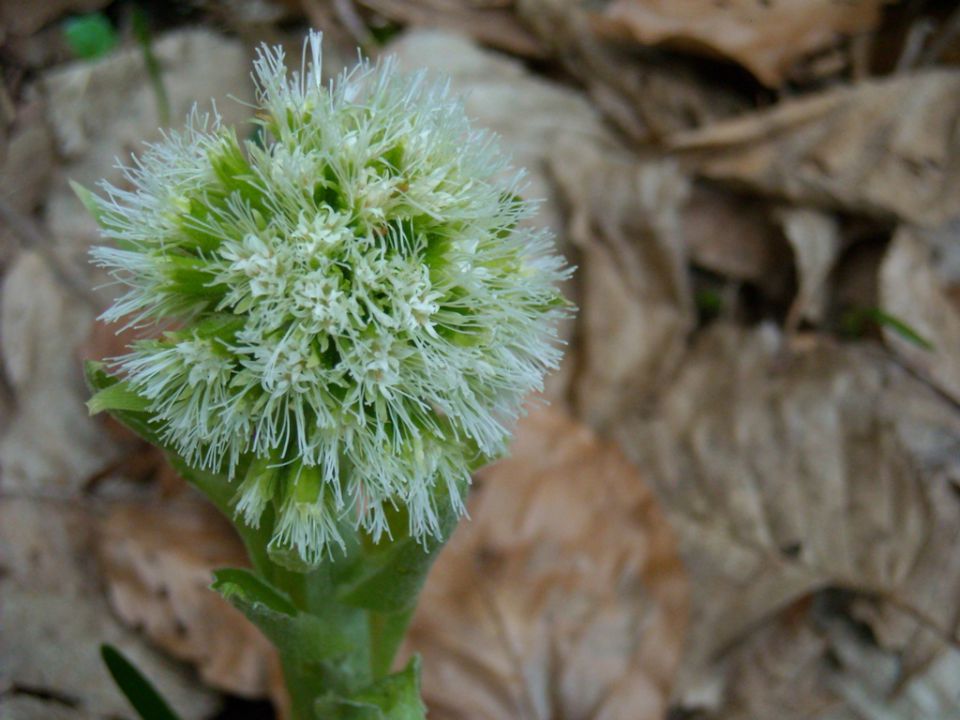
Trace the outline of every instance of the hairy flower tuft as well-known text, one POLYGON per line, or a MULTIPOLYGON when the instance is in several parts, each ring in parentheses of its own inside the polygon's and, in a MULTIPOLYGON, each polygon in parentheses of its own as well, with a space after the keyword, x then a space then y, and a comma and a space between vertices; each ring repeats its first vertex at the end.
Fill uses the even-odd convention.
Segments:
POLYGON ((126 289, 102 319, 140 327, 175 327, 152 339, 137 341, 113 366, 132 390, 148 401, 151 420, 165 442, 196 468, 226 473, 237 482, 236 511, 245 523, 257 525, 268 506, 273 509, 275 544, 312 563, 343 542, 344 526, 361 527, 376 539, 387 530, 386 507, 406 507, 411 535, 422 540, 440 534, 436 488, 444 491, 457 507, 471 467, 502 452, 525 397, 561 359, 555 338, 555 322, 569 311, 555 285, 569 274, 548 233, 522 226, 535 209, 518 195, 522 173, 502 181, 510 166, 489 134, 471 129, 460 102, 423 74, 399 74, 393 59, 360 65, 326 86, 320 78, 320 35, 309 35, 300 72, 287 75, 281 49, 262 48, 256 61, 258 141, 242 141, 215 116, 192 113, 186 132, 169 134, 124 171, 129 190, 103 182, 94 208, 110 246, 93 248, 93 260, 126 289))

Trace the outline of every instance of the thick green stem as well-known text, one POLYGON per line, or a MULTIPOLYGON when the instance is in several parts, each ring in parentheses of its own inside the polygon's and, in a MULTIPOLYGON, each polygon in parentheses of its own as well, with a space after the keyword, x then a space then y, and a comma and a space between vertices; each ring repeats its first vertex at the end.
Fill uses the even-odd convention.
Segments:
MULTIPOLYGON (((413 615, 416 598, 440 542, 427 550, 407 535, 407 517, 401 509, 392 520, 393 539, 373 543, 360 534, 349 535, 347 551, 329 559, 310 572, 299 572, 286 568, 282 557, 274 557, 268 550, 275 524, 269 507, 255 529, 236 519, 232 508, 236 488, 222 475, 198 472, 178 464, 180 469, 234 524, 245 545, 256 576, 287 598, 271 611, 252 606, 251 616, 278 647, 290 699, 292 720, 318 720, 318 700, 324 715, 355 697, 363 697, 381 682, 398 683, 391 674, 393 661, 413 615)), ((448 507, 444 519, 444 536, 448 536, 456 523, 456 513, 448 507)), ((420 718, 422 711, 414 682, 411 706, 420 718)))
POLYGON ((316 699, 316 688, 317 682, 316 678, 302 676, 295 668, 293 663, 283 659, 282 663, 285 683, 288 691, 290 702, 290 720, 315 720, 314 706, 316 699))
POLYGON ((402 642, 413 615, 413 608, 408 610, 395 613, 380 613, 373 611, 368 612, 370 636, 371 672, 374 679, 385 677, 390 671, 397 651, 402 642))

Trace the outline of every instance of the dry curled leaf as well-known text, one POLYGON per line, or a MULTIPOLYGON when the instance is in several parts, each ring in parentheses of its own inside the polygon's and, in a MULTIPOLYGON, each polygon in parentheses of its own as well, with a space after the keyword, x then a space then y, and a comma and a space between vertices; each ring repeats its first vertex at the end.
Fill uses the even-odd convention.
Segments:
POLYGON ((94 11, 108 4, 110 0, 46 0, 42 2, 35 2, 31 0, 0 0, 0 34, 0 41, 7 39, 5 35, 16 36, 26 36, 36 32, 46 25, 65 15, 72 14, 80 14, 94 11))
POLYGON ((752 105, 732 87, 705 78, 678 57, 637 53, 633 43, 614 43, 598 35, 586 7, 570 0, 517 0, 517 11, 555 58, 586 88, 597 107, 630 138, 637 143, 651 143, 673 133, 698 127, 744 111, 752 105))
POLYGON ((684 153, 700 175, 745 186, 760 194, 782 196, 806 206, 827 205, 888 220, 897 217, 921 226, 935 227, 960 214, 960 165, 956 161, 957 144, 955 118, 960 110, 960 72, 941 70, 859 83, 781 103, 773 108, 673 137, 671 148, 684 153))
POLYGON ((960 653, 946 651, 940 638, 941 653, 919 667, 910 667, 909 650, 878 645, 871 634, 877 626, 875 621, 866 624, 850 616, 851 595, 829 589, 795 603, 751 632, 750 636, 729 651, 724 658, 727 692, 720 706, 695 716, 704 720, 754 720, 765 717, 780 720, 938 720, 960 717, 960 706, 955 699, 956 674, 960 666, 960 653))
MULTIPOLYGON (((695 622, 684 674, 684 693, 693 696, 711 682, 730 648, 750 642, 754 629, 810 593, 826 587, 838 587, 873 597, 906 618, 915 632, 918 620, 939 638, 938 653, 946 647, 945 638, 956 634, 955 598, 960 591, 960 506, 952 484, 960 474, 960 418, 952 405, 894 363, 880 348, 867 345, 838 346, 820 339, 786 354, 782 334, 768 326, 751 332, 720 324, 701 338, 652 418, 627 421, 617 430, 625 449, 649 469, 679 534, 694 581, 695 622)), ((893 693, 899 678, 871 691, 893 693)), ((798 676, 824 668, 796 666, 798 676)), ((901 636, 900 654, 909 645, 901 636)))
POLYGON ((753 630, 749 638, 725 657, 727 692, 721 707, 709 714, 709 720, 748 720, 752 718, 776 718, 782 720, 805 718, 821 718, 821 714, 834 708, 837 703, 836 697, 822 688, 823 674, 810 669, 822 667, 831 643, 825 633, 810 620, 814 612, 812 600, 804 599, 792 605, 766 623, 753 630))
MULTIPOLYGON (((856 605, 872 602, 837 590, 826 590, 794 604, 754 630, 724 656, 726 694, 719 706, 695 716, 704 720, 751 720, 772 717, 782 720, 938 720, 960 718, 960 704, 956 696, 956 680, 960 667, 960 653, 946 646, 943 637, 912 622, 906 644, 877 642, 875 634, 891 621, 874 613, 865 621, 856 616, 856 605), (916 648, 923 648, 923 658, 916 657, 916 648)), ((894 617, 904 621, 902 609, 894 617)))
POLYGON ((789 330, 795 330, 803 319, 815 324, 822 321, 827 304, 826 285, 841 248, 841 240, 838 221, 833 217, 821 212, 805 208, 783 210, 780 214, 784 232, 794 254, 799 284, 798 292, 790 309, 786 324, 789 330))
POLYGON ((512 8, 513 0, 358 0, 364 5, 391 19, 415 26, 429 28, 440 28, 470 37, 491 46, 517 55, 540 58, 546 54, 544 46, 519 20, 512 8))
POLYGON ((99 430, 96 422, 90 418, 84 405, 86 395, 76 351, 94 318, 94 311, 72 295, 44 257, 34 251, 24 251, 19 254, 3 278, 0 306, 0 348, 4 372, 15 401, 7 430, 0 440, 0 486, 7 492, 52 496, 74 496, 91 476, 106 467, 116 455, 116 448, 99 430))
POLYGON ((46 699, 26 694, 10 694, 0 696, 0 716, 5 720, 94 720, 93 716, 52 699, 46 699))
POLYGON ((628 35, 644 45, 663 45, 722 57, 739 63, 748 69, 764 84, 775 87, 781 84, 795 65, 804 57, 835 45, 841 37, 869 32, 878 24, 884 0, 855 0, 848 2, 833 0, 777 0, 773 3, 754 0, 732 0, 710 3, 699 0, 612 0, 597 20, 610 31, 628 35))
MULTIPOLYGON (((582 147, 576 152, 581 161, 575 165, 557 160, 553 170, 570 209, 569 233, 579 246, 584 264, 580 272, 580 354, 573 399, 580 415, 594 427, 603 428, 616 421, 627 406, 647 399, 670 374, 686 349, 686 339, 695 322, 680 226, 680 210, 688 195, 688 181, 671 162, 639 163, 610 150, 582 147)), ((565 143, 557 144, 563 158, 565 143)))
POLYGON ((760 284, 771 282, 777 286, 782 285, 784 270, 783 243, 779 232, 771 218, 767 204, 750 197, 741 197, 695 183, 689 199, 680 212, 680 235, 686 243, 691 262, 703 268, 736 281, 748 281, 760 284))
MULTIPOLYGON (((5 143, 0 143, 0 197, 18 211, 29 214, 42 204, 54 167, 53 137, 44 121, 44 108, 41 100, 27 101, 17 112, 9 140, 5 143)), ((6 233, 5 229, 0 232, 0 237, 6 233)))
POLYGON ((128 625, 141 629, 149 640, 173 656, 196 665, 203 681, 212 687, 245 697, 278 696, 283 683, 276 654, 269 642, 239 611, 210 589, 213 569, 247 565, 245 550, 229 523, 216 510, 191 493, 169 503, 121 503, 112 508, 99 533, 98 548, 110 602, 119 617, 128 625))
POLYGON ((598 720, 660 720, 664 715, 684 636, 688 598, 685 574, 678 558, 672 534, 654 498, 633 467, 612 446, 599 442, 590 431, 559 412, 540 410, 521 423, 511 457, 481 472, 469 504, 471 518, 460 526, 431 573, 412 626, 409 647, 424 655, 423 690, 433 718, 528 720, 567 717, 589 717, 598 720))
POLYGON ((906 363, 956 401, 960 403, 960 311, 944 292, 933 266, 931 248, 919 232, 904 228, 896 232, 880 271, 880 296, 883 309, 889 316, 904 324, 914 336, 905 335, 889 325, 884 328, 884 339, 906 363))
MULTIPOLYGON (((144 640, 117 620, 105 599, 95 560, 97 514, 89 500, 75 499, 69 501, 7 496, 0 499, 0 646, 3 660, 0 666, 0 690, 17 702, 17 688, 29 690, 38 698, 57 698, 60 705, 76 709, 76 714, 64 714, 64 718, 128 717, 129 704, 111 680, 97 650, 102 642, 118 646, 153 683, 184 720, 204 720, 214 714, 221 701, 213 691, 200 686, 186 668, 150 648, 144 640)), ((10 711, 17 720, 47 720, 58 715, 39 715, 42 706, 20 700, 10 711)))

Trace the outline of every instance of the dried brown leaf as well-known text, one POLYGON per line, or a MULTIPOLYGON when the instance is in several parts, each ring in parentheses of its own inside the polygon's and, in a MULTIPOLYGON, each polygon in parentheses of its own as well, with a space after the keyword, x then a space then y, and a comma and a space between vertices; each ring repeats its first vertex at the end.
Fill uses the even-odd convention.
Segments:
MULTIPOLYGON (((688 182, 673 163, 639 163, 614 151, 580 146, 575 152, 580 162, 573 164, 558 159, 552 167, 571 212, 568 231, 581 250, 579 347, 580 355, 573 400, 580 414, 594 427, 603 428, 616 421, 626 407, 643 401, 672 374, 686 347, 686 339, 695 322, 680 226, 680 210, 688 195, 688 182)), ((557 144, 561 158, 569 158, 564 144, 557 144)))
POLYGON ((759 194, 783 196, 802 205, 835 207, 887 220, 898 217, 921 226, 936 227, 960 214, 960 195, 955 191, 960 181, 955 120, 960 111, 960 71, 931 71, 912 75, 866 82, 784 102, 773 108, 674 137, 670 146, 683 152, 701 175, 746 186, 759 194))
POLYGON ((0 441, 0 484, 6 492, 20 492, 31 495, 75 496, 92 475, 103 469, 116 455, 116 449, 89 416, 84 404, 87 395, 76 351, 93 321, 95 313, 69 293, 40 254, 29 251, 21 252, 3 279, 0 307, 0 345, 5 375, 15 400, 9 427, 0 441))
POLYGON ((837 2, 833 0, 779 0, 775 2, 758 2, 754 0, 731 0, 720 3, 706 3, 701 0, 613 0, 603 11, 599 18, 609 31, 628 35, 641 44, 670 46, 726 58, 740 63, 766 85, 779 86, 798 62, 805 57, 836 45, 840 38, 869 32, 878 24, 884 0, 856 0, 852 2, 837 2))
MULTIPOLYGON (((0 669, 0 688, 26 688, 41 698, 49 696, 75 708, 78 714, 63 717, 128 717, 129 705, 111 679, 97 652, 101 642, 118 646, 153 683, 184 720, 204 720, 214 714, 220 702, 216 694, 200 686, 187 670, 149 647, 136 633, 124 627, 114 616, 105 600, 95 562, 95 528, 98 517, 87 501, 5 497, 0 500, 0 643, 4 657, 0 669)), ((11 714, 25 720, 53 719, 57 714, 41 715, 38 703, 14 702, 11 714)))
POLYGON ((72 708, 57 700, 40 698, 24 694, 0 695, 0 716, 6 720, 93 720, 92 716, 84 712, 72 708))
POLYGON ((46 0, 42 3, 31 0, 0 0, 0 34, 0 43, 4 40, 4 35, 23 36, 33 33, 49 23, 68 13, 79 14, 96 10, 108 4, 110 0, 46 0))
POLYGON ((830 641, 824 632, 811 621, 812 601, 805 599, 794 604, 752 632, 748 639, 725 658, 727 691, 721 707, 709 715, 711 720, 748 720, 752 718, 776 718, 782 720, 822 718, 839 704, 839 697, 824 687, 825 657, 830 649, 830 641))
POLYGON ((97 543, 110 603, 124 623, 140 629, 149 640, 173 656, 196 665, 204 684, 244 697, 272 696, 279 701, 283 684, 278 659, 269 641, 238 611, 210 588, 213 568, 247 566, 245 550, 227 520, 205 502, 191 494, 166 503, 131 503, 114 506, 104 521, 97 543))
MULTIPOLYGON (((826 587, 840 587, 876 597, 908 616, 914 629, 918 620, 939 636, 939 649, 957 630, 956 597, 960 590, 960 563, 957 559, 960 507, 949 480, 960 472, 960 416, 951 405, 872 346, 838 346, 816 338, 787 352, 782 335, 770 326, 750 332, 719 324, 700 339, 652 419, 627 420, 616 431, 625 449, 650 471, 678 531, 694 581, 695 623, 684 673, 683 694, 692 697, 717 680, 718 661, 732 648, 750 641, 753 630, 808 594, 826 587)), ((894 681, 882 685, 883 692, 895 692, 894 681)), ((807 670, 796 664, 798 678, 807 670)))
POLYGON ((670 134, 699 127, 744 111, 751 106, 749 101, 727 86, 705 78, 686 62, 671 56, 651 56, 637 53, 635 43, 617 43, 599 36, 592 20, 596 20, 583 5, 569 0, 518 0, 517 11, 564 68, 585 87, 596 105, 628 137, 638 143, 658 142, 670 134))
POLYGON ((836 218, 818 211, 804 208, 784 209, 780 214, 784 233, 794 253, 799 283, 798 293, 790 309, 786 323, 787 328, 793 332, 803 319, 815 324, 823 319, 827 303, 827 280, 834 266, 841 248, 839 225, 836 218))
MULTIPOLYGON (((724 657, 727 693, 718 707, 702 716, 706 720, 753 720, 770 717, 785 720, 938 720, 960 717, 960 706, 956 698, 957 677, 960 670, 960 653, 945 646, 942 636, 921 627, 897 609, 887 617, 873 613, 864 623, 851 616, 850 597, 835 591, 823 591, 811 599, 798 602, 757 629, 724 657), (894 619, 911 621, 906 643, 877 644, 873 635, 894 619), (925 654, 919 663, 914 655, 919 647, 925 654)), ((869 602, 858 597, 853 605, 869 602)))
POLYGON ((28 243, 28 239, 17 232, 27 220, 42 204, 54 169, 55 160, 52 134, 44 120, 44 109, 41 101, 34 99, 17 108, 14 123, 9 130, 10 138, 3 137, 7 129, 0 133, 0 273, 11 262, 20 246, 28 243), (21 227, 13 227, 18 220, 21 227))
POLYGON ((545 46, 520 21, 513 9, 511 0, 358 0, 364 5, 391 19, 420 28, 440 28, 472 38, 487 45, 518 55, 537 58, 546 56, 545 46))
POLYGON ((749 197, 741 197, 698 185, 693 186, 690 198, 680 213, 680 235, 685 243, 691 260, 696 265, 734 280, 762 283, 783 275, 782 240, 766 204, 749 197))
POLYGON ((18 110, 9 140, 0 150, 0 197, 21 213, 31 213, 41 204, 53 171, 55 162, 52 133, 44 121, 44 107, 40 100, 25 103, 18 110))
POLYGON ((469 503, 471 519, 463 523, 441 555, 427 582, 412 628, 409 646, 424 655, 424 693, 433 718, 530 720, 562 717, 657 719, 663 717, 684 637, 688 596, 685 575, 678 558, 672 534, 652 494, 635 471, 612 446, 599 442, 587 429, 557 411, 540 410, 521 423, 511 457, 481 472, 469 503))

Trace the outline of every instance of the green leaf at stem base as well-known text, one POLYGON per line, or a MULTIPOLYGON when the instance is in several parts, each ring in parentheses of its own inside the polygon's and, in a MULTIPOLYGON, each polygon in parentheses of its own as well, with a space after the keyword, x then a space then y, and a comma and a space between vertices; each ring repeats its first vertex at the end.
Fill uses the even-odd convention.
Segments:
POLYGON ((299 610, 282 590, 272 586, 249 570, 234 568, 214 572, 215 580, 212 587, 242 612, 274 642, 286 662, 293 662, 304 670, 311 670, 339 684, 354 686, 369 681, 369 655, 363 649, 367 635, 366 614, 331 603, 323 614, 313 614, 299 610))
POLYGON ((324 696, 317 701, 315 709, 316 716, 325 720, 424 720, 426 716, 426 709, 420 698, 420 656, 414 656, 402 671, 384 677, 348 697, 324 696))

